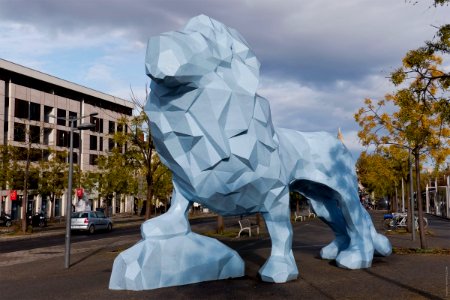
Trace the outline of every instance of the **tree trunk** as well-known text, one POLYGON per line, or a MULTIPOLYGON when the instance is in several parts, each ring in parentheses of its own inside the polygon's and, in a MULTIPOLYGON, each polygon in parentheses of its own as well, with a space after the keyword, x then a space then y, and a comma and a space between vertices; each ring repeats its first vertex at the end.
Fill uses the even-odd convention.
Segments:
POLYGON ((146 220, 150 219, 151 215, 152 200, 153 196, 153 191, 152 176, 151 174, 147 174, 146 178, 147 186, 147 199, 145 216, 145 220, 146 220))
POLYGON ((217 233, 219 234, 223 234, 224 230, 224 221, 222 216, 220 215, 218 215, 217 220, 217 233))
MULTIPOLYGON (((28 197, 28 181, 29 177, 30 159, 30 152, 31 144, 28 144, 27 153, 27 157, 25 169, 24 182, 24 188, 22 202, 22 232, 26 233, 27 229, 27 216, 26 216, 28 197)), ((32 214, 32 210, 30 213, 32 214)))
POLYGON ((395 196, 392 203, 393 203, 392 208, 391 206, 391 211, 396 212, 398 212, 398 196, 397 185, 395 185, 395 196))
POLYGON ((256 213, 256 223, 259 227, 261 230, 262 226, 262 222, 261 213, 256 213))
POLYGON ((413 184, 412 167, 411 152, 409 152, 408 165, 409 163, 409 191, 409 195, 408 199, 409 199, 408 203, 407 218, 407 228, 408 232, 412 232, 412 221, 411 223, 412 217, 412 213, 414 209, 413 202, 414 204, 413 195, 413 188, 414 190, 413 184))
MULTIPOLYGON (((427 243, 426 239, 425 234, 423 219, 423 206, 421 193, 420 182, 420 156, 418 152, 414 153, 415 159, 416 177, 417 193, 418 213, 419 234, 420 236, 420 244, 422 249, 426 249, 427 247, 427 243)), ((413 220, 415 219, 410 219, 413 220)))

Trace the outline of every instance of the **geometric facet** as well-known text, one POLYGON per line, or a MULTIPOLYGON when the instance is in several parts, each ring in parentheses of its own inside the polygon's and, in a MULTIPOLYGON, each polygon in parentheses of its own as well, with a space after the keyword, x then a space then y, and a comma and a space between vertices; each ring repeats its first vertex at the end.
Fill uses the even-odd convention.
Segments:
POLYGON ((259 271, 262 280, 277 283, 297 279, 298 273, 292 250, 292 227, 290 222, 289 191, 296 191, 305 196, 315 212, 334 232, 335 240, 321 250, 322 259, 335 259, 338 266, 351 269, 370 267, 374 253, 389 255, 392 249, 388 239, 375 231, 371 218, 359 202, 358 187, 353 159, 341 141, 325 132, 308 133, 273 127, 268 101, 256 93, 259 80, 259 62, 243 37, 235 30, 202 14, 190 20, 181 31, 169 32, 149 39, 145 64, 147 74, 152 80, 145 110, 149 117, 153 140, 162 162, 172 171, 174 190, 169 211, 163 215, 145 222, 141 228, 143 240, 118 256, 115 261, 110 281, 110 289, 148 289, 235 277, 244 275, 244 264, 236 252, 213 239, 191 233, 187 213, 192 203, 197 202, 224 216, 262 213, 272 241, 271 255, 259 271))

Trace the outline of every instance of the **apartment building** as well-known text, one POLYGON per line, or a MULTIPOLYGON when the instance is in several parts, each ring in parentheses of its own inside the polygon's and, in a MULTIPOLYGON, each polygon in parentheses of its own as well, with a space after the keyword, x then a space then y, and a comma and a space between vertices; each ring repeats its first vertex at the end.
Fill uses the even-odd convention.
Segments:
MULTIPOLYGON (((37 157, 31 160, 45 159, 49 153, 48 149, 59 151, 69 151, 70 124, 67 119, 76 117, 87 116, 81 122, 90 122, 95 124, 95 128, 88 130, 74 131, 73 146, 73 162, 83 171, 92 171, 96 169, 97 159, 100 155, 105 155, 114 145, 111 135, 117 130, 123 130, 118 127, 117 120, 122 116, 131 116, 134 106, 131 102, 19 65, 5 60, 0 59, 0 144, 21 147, 28 145, 35 151, 37 157), (95 116, 88 116, 96 112, 95 116)), ((52 210, 52 215, 64 216, 67 193, 53 204, 34 192, 31 185, 28 200, 28 211, 32 212, 52 210)), ((23 192, 18 190, 16 200, 11 200, 11 189, 7 187, 0 191, 1 201, 1 211, 12 214, 13 218, 21 218, 20 214, 23 192)), ((113 211, 128 211, 132 209, 130 201, 114 201, 108 205, 112 205, 113 211)), ((87 195, 94 209, 100 205, 94 192, 87 191, 87 195)), ((74 205, 78 197, 72 197, 74 205)))

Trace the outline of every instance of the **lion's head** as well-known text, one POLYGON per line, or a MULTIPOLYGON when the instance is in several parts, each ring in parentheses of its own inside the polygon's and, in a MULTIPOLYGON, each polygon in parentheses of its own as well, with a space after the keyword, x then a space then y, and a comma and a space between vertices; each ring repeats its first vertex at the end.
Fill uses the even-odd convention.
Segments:
POLYGON ((180 31, 172 31, 149 39, 146 58, 146 73, 154 82, 172 87, 183 84, 197 83, 208 74, 213 74, 235 80, 236 84, 250 94, 255 95, 259 80, 259 71, 260 63, 242 36, 235 30, 230 28, 219 22, 204 15, 199 15, 189 21, 187 25, 180 31))

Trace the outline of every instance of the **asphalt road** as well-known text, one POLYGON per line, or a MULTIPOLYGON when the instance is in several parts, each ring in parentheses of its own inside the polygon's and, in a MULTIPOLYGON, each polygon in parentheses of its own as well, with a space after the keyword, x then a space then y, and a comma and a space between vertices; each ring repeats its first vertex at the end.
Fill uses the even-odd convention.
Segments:
MULTIPOLYGON (((41 233, 51 233, 43 235, 27 236, 23 238, 19 238, 9 239, 0 237, 0 253, 7 253, 16 251, 29 250, 39 248, 50 247, 64 244, 65 240, 65 230, 64 223, 57 228, 35 228, 41 233)), ((115 225, 112 232, 99 231, 92 235, 90 235, 85 232, 71 232, 71 243, 75 244, 80 242, 93 241, 113 237, 126 237, 132 235, 140 235, 140 221, 136 222, 136 219, 131 219, 130 224, 126 224, 126 221, 122 221, 120 226, 115 225)), ((204 218, 197 218, 190 220, 191 226, 199 232, 204 232, 213 230, 216 223, 216 217, 206 217, 204 218)), ((231 227, 236 224, 235 218, 227 218, 225 224, 231 227)))
MULTIPOLYGON (((333 262, 322 260, 317 256, 321 247, 333 239, 333 233, 318 219, 293 224, 294 232, 293 250, 300 274, 297 280, 284 284, 272 284, 261 282, 257 274, 258 270, 270 253, 270 240, 264 232, 260 237, 228 238, 221 238, 222 241, 237 251, 246 263, 246 275, 241 278, 200 283, 191 285, 136 292, 132 291, 112 291, 107 289, 113 261, 118 253, 132 245, 140 239, 139 232, 120 235, 98 234, 99 239, 78 241, 73 244, 70 270, 64 269, 63 256, 63 245, 58 245, 0 254, 0 299, 165 299, 349 299, 386 299, 391 298, 414 299, 446 299, 446 283, 445 270, 450 268, 450 256, 433 254, 407 255, 394 254, 386 258, 376 257, 371 268, 363 270, 346 270, 338 268, 333 262)), ((450 248, 450 243, 445 236, 441 238, 439 234, 450 231, 449 222, 443 219, 439 224, 439 229, 432 227, 434 236, 429 239, 438 239, 450 248)), ((409 236, 388 236, 395 245, 408 245, 409 236)), ((203 230, 215 223, 201 222, 192 226, 194 231, 203 230)), ((374 217, 379 224, 380 214, 374 217)))
MULTIPOLYGON (((17 251, 28 250, 39 248, 44 248, 65 244, 65 234, 63 230, 59 230, 56 234, 49 235, 34 237, 30 237, 22 239, 0 239, 0 253, 5 253, 17 251)), ((112 232, 99 232, 92 235, 89 235, 85 233, 71 233, 71 243, 75 244, 81 242, 100 240, 111 237, 118 237, 139 234, 139 226, 136 225, 132 227, 114 228, 112 232)))

